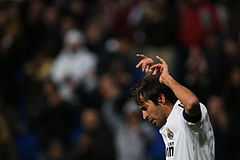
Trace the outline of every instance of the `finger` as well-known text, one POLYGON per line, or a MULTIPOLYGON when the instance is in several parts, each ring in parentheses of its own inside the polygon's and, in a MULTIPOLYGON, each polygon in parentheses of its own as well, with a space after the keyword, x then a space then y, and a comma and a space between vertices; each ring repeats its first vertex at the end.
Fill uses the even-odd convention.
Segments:
POLYGON ((150 67, 150 65, 147 65, 145 69, 145 72, 148 72, 150 67))
POLYGON ((156 64, 150 67, 151 70, 158 68, 162 68, 161 64, 156 64))
POLYGON ((153 70, 153 73, 151 74, 156 75, 158 71, 159 72, 161 73, 163 68, 162 69, 162 65, 160 64, 156 64, 152 66, 151 65, 150 70, 153 70))
POLYGON ((136 66, 136 68, 138 68, 142 65, 144 61, 142 59, 136 66))
POLYGON ((137 57, 146 58, 147 58, 145 55, 141 54, 136 54, 137 57))
POLYGON ((163 64, 166 65, 167 64, 164 59, 158 56, 155 57, 163 64))
POLYGON ((142 71, 145 72, 145 70, 147 63, 145 61, 142 65, 142 71))
POLYGON ((159 69, 155 68, 152 74, 152 75, 156 75, 158 71, 158 70, 159 69))

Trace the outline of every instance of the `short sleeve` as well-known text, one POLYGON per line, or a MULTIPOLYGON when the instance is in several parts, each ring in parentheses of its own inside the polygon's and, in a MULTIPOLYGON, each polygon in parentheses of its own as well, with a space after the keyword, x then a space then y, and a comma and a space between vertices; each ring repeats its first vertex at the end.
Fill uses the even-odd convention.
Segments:
POLYGON ((209 118, 207 109, 204 104, 200 103, 201 115, 200 121, 199 119, 197 122, 190 122, 185 119, 184 120, 187 125, 194 130, 197 129, 203 128, 202 127, 204 123, 210 123, 210 119, 209 118))

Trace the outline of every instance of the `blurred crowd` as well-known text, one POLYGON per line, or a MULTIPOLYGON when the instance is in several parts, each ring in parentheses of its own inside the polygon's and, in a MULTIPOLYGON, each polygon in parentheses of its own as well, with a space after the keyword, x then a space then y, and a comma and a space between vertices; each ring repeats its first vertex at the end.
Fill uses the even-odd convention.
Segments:
POLYGON ((164 58, 168 63, 172 74, 177 80, 191 89, 197 94, 202 102, 207 106, 215 132, 216 146, 216 160, 224 160, 229 159, 236 160, 240 159, 239 145, 240 139, 240 76, 240 0, 235 0, 0 0, 0 160, 95 160, 99 159, 110 160, 163 160, 165 152, 162 139, 157 130, 147 122, 143 122, 138 107, 131 98, 132 87, 145 75, 135 68, 138 59, 135 56, 136 52, 145 54, 151 57, 158 55, 164 58))

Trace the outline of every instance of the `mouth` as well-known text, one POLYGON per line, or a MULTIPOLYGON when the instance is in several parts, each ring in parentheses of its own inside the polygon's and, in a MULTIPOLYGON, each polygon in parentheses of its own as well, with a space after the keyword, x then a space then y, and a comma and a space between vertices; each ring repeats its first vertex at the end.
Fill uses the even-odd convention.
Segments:
POLYGON ((149 122, 155 126, 157 126, 157 121, 152 119, 150 119, 149 122))
POLYGON ((157 126, 157 122, 155 121, 154 121, 151 123, 155 126, 157 126))

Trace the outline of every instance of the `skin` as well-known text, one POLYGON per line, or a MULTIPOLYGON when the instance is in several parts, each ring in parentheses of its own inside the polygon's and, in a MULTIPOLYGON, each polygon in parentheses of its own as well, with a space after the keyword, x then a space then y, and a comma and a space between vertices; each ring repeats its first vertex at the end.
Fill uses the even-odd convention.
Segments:
MULTIPOLYGON (((154 65, 154 60, 142 54, 136 54, 138 55, 136 56, 141 58, 139 62, 136 66, 136 68, 140 68, 143 72, 148 73, 155 75, 158 73, 160 73, 159 79, 159 83, 162 83, 169 87, 174 93, 176 96, 181 102, 182 103, 187 114, 191 116, 196 116, 201 114, 200 105, 199 106, 199 101, 195 94, 185 87, 183 86, 179 83, 169 74, 168 67, 167 63, 160 57, 156 55, 156 59, 160 62, 155 64, 154 65)), ((173 104, 169 103, 169 102, 162 93, 159 96, 159 103, 157 104, 153 103, 151 100, 147 100, 142 97, 142 105, 140 108, 142 111, 143 119, 145 119, 149 121, 158 127, 162 127, 166 122, 167 118, 172 110, 173 104)))
POLYGON ((140 106, 140 109, 142 112, 143 119, 148 121, 154 125, 155 126, 161 128, 166 122, 167 118, 170 113, 172 109, 172 105, 164 102, 163 104, 162 102, 157 105, 151 100, 145 100, 141 95, 140 99, 143 103, 142 104, 144 105, 140 106))

